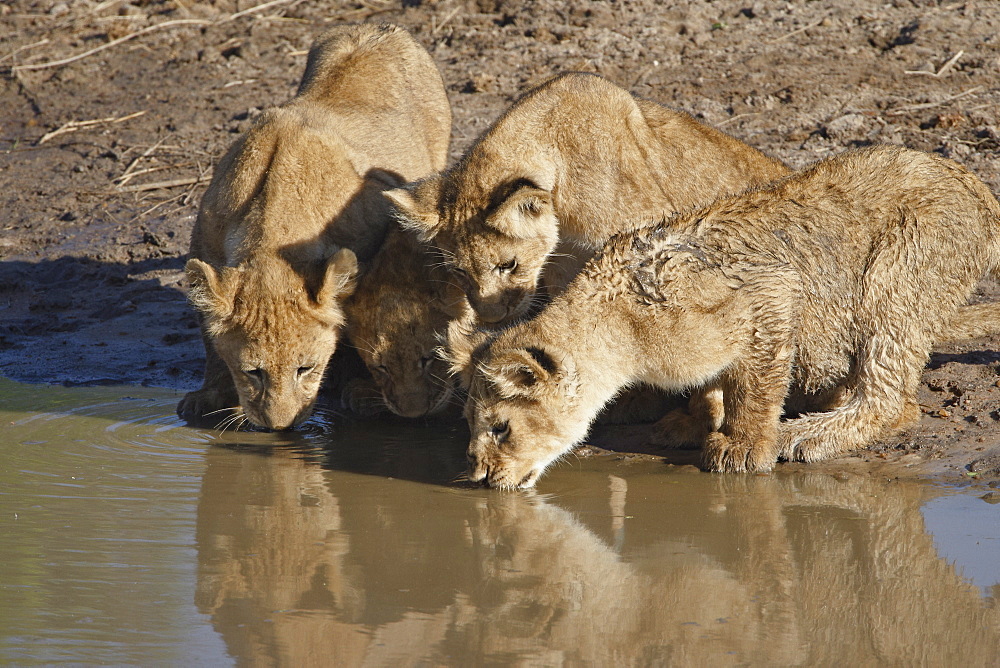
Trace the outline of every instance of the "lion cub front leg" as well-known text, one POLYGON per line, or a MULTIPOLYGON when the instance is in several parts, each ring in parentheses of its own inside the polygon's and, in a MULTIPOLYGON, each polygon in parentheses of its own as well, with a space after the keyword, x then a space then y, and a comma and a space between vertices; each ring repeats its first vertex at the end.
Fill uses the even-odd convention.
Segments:
POLYGON ((239 405, 239 398, 229 369, 217 352, 211 341, 203 335, 206 354, 206 363, 203 384, 199 390, 187 393, 177 406, 177 413, 181 418, 190 421, 198 421, 218 415, 217 423, 228 417, 220 413, 226 409, 236 409, 239 405))
POLYGON ((721 428, 708 434, 703 451, 703 467, 710 471, 725 472, 770 472, 778 459, 777 439, 779 423, 790 380, 790 355, 784 351, 772 357, 759 350, 751 359, 736 365, 721 378, 724 414, 721 428))

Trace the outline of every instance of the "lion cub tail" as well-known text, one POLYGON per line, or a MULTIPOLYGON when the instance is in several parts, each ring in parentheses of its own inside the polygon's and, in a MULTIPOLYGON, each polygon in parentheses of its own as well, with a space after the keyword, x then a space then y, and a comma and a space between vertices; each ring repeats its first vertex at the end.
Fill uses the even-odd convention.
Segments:
POLYGON ((978 338, 994 334, 1000 334, 1000 302, 991 302, 978 304, 966 305, 959 308, 954 318, 944 330, 939 340, 944 341, 978 338))

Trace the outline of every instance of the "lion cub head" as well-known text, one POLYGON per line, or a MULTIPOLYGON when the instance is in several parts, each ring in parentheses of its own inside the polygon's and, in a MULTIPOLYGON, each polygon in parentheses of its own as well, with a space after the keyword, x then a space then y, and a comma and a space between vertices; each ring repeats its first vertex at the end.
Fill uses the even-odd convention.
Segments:
POLYGON ((520 346, 502 333, 496 336, 482 332, 472 333, 456 322, 449 329, 447 355, 454 371, 470 391, 464 412, 472 435, 468 449, 469 479, 474 482, 485 482, 491 487, 510 489, 532 487, 547 468, 586 436, 591 418, 572 354, 550 345, 520 346))
POLYGON ((186 269, 191 288, 189 298, 202 317, 207 334, 232 375, 244 417, 262 427, 278 430, 294 427, 310 416, 327 363, 336 347, 340 328, 345 320, 339 302, 353 290, 357 266, 355 254, 350 249, 340 249, 322 266, 300 274, 287 265, 248 262, 236 267, 215 268, 199 259, 189 259, 186 269))
POLYGON ((444 270, 437 266, 433 257, 412 233, 393 228, 351 297, 345 304, 348 336, 366 365, 379 389, 385 407, 399 416, 413 418, 437 414, 447 406, 454 392, 454 379, 450 376, 447 363, 436 353, 451 320, 471 317, 471 313, 464 295, 444 270))
POLYGON ((432 243, 441 253, 456 282, 463 288, 472 307, 483 323, 498 324, 517 319, 527 314, 532 305, 541 274, 547 259, 560 240, 549 180, 530 170, 501 179, 499 185, 487 187, 457 186, 451 182, 478 171, 473 166, 461 164, 460 171, 434 176, 406 187, 385 192, 396 207, 402 225, 418 234, 421 240, 432 243))

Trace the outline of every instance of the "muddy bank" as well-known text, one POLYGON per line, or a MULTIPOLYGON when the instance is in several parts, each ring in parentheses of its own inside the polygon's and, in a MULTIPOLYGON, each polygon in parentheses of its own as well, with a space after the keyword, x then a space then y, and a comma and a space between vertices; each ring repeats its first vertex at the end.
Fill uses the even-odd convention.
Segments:
MULTIPOLYGON (((561 2, 491 0, 219 2, 21 0, 0 6, 0 191, 4 213, 0 236, 0 375, 32 383, 141 384, 193 390, 200 382, 202 352, 193 315, 184 302, 183 260, 196 208, 215 160, 263 107, 285 101, 293 94, 311 41, 325 26, 342 21, 381 20, 405 25, 430 52, 443 73, 454 112, 453 159, 521 92, 564 70, 595 71, 638 94, 688 112, 797 167, 855 146, 884 141, 940 153, 966 164, 997 192, 1000 186, 1000 5, 992 2, 870 1, 780 3, 692 0, 665 7, 653 0, 561 2)), ((891 463, 894 471, 929 471, 953 480, 1000 476, 1000 338, 941 345, 924 375, 920 398, 926 412, 919 427, 838 465, 891 463)), ((601 444, 633 450, 641 440, 621 432, 601 444)), ((997 285, 983 285, 982 298, 996 298, 997 285)))

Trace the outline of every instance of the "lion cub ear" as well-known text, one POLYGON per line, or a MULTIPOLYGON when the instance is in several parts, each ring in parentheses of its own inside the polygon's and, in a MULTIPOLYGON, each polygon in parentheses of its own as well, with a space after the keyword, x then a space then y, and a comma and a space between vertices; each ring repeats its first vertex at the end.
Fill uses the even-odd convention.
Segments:
POLYGON ((548 234, 555 224, 555 216, 551 193, 537 186, 534 182, 527 179, 522 179, 511 185, 506 197, 495 206, 495 211, 488 219, 488 224, 504 234, 522 239, 529 239, 548 234))
POLYGON ((341 248, 328 259, 322 283, 316 293, 315 302, 322 307, 328 307, 333 304, 335 300, 342 299, 352 294, 356 286, 356 278, 358 271, 358 265, 355 253, 349 249, 341 248))
POLYGON ((439 357, 449 364, 450 374, 457 376, 463 389, 469 389, 474 371, 473 357, 475 352, 490 339, 490 333, 482 331, 477 331, 472 324, 472 318, 462 318, 449 322, 446 336, 442 342, 442 346, 437 349, 439 357))
POLYGON ((192 304, 205 318, 210 330, 217 330, 232 313, 234 300, 235 284, 230 270, 223 268, 219 273, 209 264, 193 257, 184 266, 190 286, 189 299, 192 304))
POLYGON ((402 227, 415 233, 422 243, 430 241, 439 231, 440 221, 438 206, 442 183, 440 175, 434 175, 399 188, 383 191, 384 196, 392 203, 396 210, 396 217, 402 227))
POLYGON ((485 375, 497 389, 501 395, 508 398, 519 397, 532 398, 541 386, 551 379, 557 368, 555 361, 546 351, 536 347, 525 348, 506 351, 496 356, 492 363, 484 370, 485 375))

